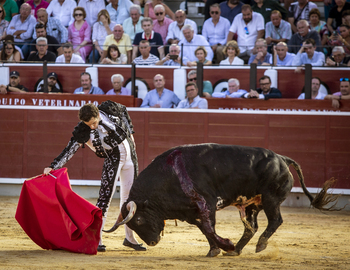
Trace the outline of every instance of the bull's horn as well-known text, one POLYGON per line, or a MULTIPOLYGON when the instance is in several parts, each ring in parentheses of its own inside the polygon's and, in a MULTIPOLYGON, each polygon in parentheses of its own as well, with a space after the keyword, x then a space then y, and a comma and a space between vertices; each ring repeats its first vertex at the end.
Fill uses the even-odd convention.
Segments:
POLYGON ((129 212, 127 216, 123 221, 122 218, 122 214, 120 213, 116 222, 113 227, 109 230, 103 230, 103 232, 109 233, 113 232, 120 226, 125 224, 130 221, 136 212, 137 206, 135 202, 131 201, 126 205, 127 209, 129 212), (119 221, 122 220, 121 222, 119 221))

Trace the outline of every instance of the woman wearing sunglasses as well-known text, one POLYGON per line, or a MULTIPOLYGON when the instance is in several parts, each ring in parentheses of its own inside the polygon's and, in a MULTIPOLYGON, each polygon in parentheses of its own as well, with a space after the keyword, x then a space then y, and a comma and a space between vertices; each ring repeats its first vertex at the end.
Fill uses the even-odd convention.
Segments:
POLYGON ((86 19, 86 13, 84 7, 76 7, 73 13, 74 21, 68 28, 68 42, 72 43, 74 49, 74 53, 79 55, 86 61, 87 56, 89 55, 92 50, 91 35, 91 29, 90 25, 86 22, 85 17, 86 19))
POLYGON ((0 40, 2 40, 6 35, 6 30, 9 24, 10 23, 6 20, 5 19, 6 14, 4 9, 2 4, 1 6, 0 4, 0 40))

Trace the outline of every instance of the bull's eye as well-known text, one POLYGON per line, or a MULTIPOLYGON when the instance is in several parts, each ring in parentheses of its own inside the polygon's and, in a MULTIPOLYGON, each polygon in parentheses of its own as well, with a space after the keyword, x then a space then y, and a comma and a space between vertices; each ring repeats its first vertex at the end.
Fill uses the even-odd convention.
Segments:
POLYGON ((142 217, 138 216, 136 220, 136 224, 138 225, 142 225, 143 223, 143 221, 142 217))

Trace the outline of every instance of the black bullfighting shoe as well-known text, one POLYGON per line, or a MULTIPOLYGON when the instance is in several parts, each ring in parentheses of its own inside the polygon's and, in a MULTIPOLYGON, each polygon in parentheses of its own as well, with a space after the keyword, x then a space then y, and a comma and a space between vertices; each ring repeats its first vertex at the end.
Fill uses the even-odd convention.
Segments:
POLYGON ((123 244, 125 246, 130 247, 137 251, 146 251, 147 249, 146 247, 142 247, 142 244, 133 244, 130 242, 125 238, 123 244))
POLYGON ((104 245, 100 245, 97 247, 97 251, 100 252, 105 252, 106 250, 106 246, 104 245))

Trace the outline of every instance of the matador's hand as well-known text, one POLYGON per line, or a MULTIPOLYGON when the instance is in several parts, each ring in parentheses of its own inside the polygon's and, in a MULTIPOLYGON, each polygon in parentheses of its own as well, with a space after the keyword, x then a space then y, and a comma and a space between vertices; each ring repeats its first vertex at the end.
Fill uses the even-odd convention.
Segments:
POLYGON ((48 175, 53 169, 49 167, 48 167, 46 168, 45 168, 43 173, 44 175, 48 175))

